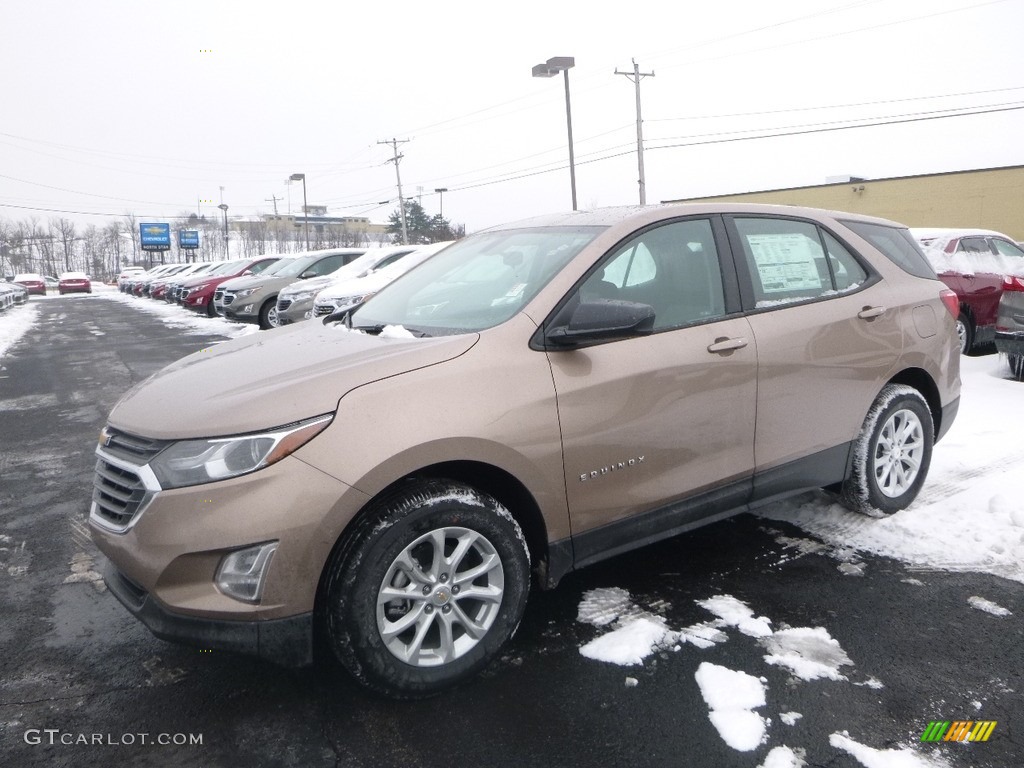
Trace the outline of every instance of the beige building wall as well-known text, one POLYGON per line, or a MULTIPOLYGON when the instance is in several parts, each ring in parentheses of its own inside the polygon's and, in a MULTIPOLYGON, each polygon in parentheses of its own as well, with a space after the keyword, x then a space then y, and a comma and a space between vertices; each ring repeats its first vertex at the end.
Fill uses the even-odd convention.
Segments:
POLYGON ((1024 165, 1001 168, 829 184, 825 185, 667 201, 672 202, 751 202, 806 206, 859 213, 886 218, 913 227, 948 227, 981 228, 999 231, 1018 241, 1024 240, 1024 165))

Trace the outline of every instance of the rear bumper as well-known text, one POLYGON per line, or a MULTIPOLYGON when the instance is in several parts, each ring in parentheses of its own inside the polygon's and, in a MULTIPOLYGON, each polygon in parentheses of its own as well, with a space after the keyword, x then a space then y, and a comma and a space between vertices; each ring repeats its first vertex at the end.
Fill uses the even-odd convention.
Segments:
POLYGON ((1024 355, 1024 334, 1017 333, 995 332, 995 342, 998 352, 1010 355, 1024 355))
POLYGON ((205 649, 214 649, 254 656, 287 667, 302 667, 313 662, 313 618, 311 613, 281 619, 258 621, 230 621, 206 619, 175 614, 167 610, 148 593, 121 573, 108 561, 103 574, 107 587, 132 615, 140 621, 157 637, 164 640, 205 649))
POLYGON ((935 442, 938 442, 948 431, 954 422, 958 412, 960 401, 959 396, 942 407, 941 418, 938 431, 935 436, 935 442))

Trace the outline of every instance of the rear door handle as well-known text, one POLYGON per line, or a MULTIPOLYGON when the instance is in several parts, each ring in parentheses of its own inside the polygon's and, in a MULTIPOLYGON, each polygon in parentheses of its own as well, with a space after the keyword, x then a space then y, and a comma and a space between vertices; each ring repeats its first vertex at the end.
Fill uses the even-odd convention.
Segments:
POLYGON ((748 342, 746 338, 742 337, 729 338, 725 337, 720 337, 713 343, 707 347, 708 353, 716 353, 727 352, 743 348, 747 346, 748 342))
POLYGON ((886 309, 885 307, 872 307, 865 307, 856 315, 861 319, 870 320, 880 316, 885 313, 886 309))

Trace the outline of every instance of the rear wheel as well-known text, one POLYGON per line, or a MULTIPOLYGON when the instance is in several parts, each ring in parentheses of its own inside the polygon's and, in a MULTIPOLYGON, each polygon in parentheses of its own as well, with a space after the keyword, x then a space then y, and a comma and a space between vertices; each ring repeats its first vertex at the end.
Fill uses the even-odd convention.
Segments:
POLYGON ((973 347, 974 337, 974 329, 970 319, 965 313, 961 312, 956 321, 956 329, 961 353, 966 354, 970 353, 973 347))
POLYGON ((362 521, 332 557, 326 572, 323 605, 327 640, 337 659, 363 685, 394 698, 418 698, 432 695, 467 680, 485 668, 515 632, 523 614, 529 588, 529 557, 522 531, 510 513, 495 499, 462 484, 433 480, 407 488, 381 501, 362 521))
POLYGON ((884 387, 869 412, 854 446, 853 464, 850 475, 843 484, 841 496, 844 504, 853 510, 867 514, 892 514, 909 506, 917 496, 927 476, 934 439, 933 422, 930 409, 920 392, 910 386, 890 384, 884 387))

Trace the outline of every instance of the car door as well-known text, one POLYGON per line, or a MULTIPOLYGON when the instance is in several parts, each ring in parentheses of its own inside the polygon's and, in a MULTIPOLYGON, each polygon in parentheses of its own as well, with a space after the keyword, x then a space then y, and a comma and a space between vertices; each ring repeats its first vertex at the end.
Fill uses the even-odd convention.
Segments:
POLYGON ((572 302, 632 302, 653 307, 655 315, 654 333, 565 351, 549 351, 562 435, 566 483, 577 566, 608 550, 623 549, 654 539, 699 519, 743 503, 749 492, 752 468, 756 388, 756 348, 746 319, 728 308, 739 309, 734 266, 720 262, 712 218, 677 220, 640 232, 609 253, 567 299, 572 302))
POLYGON ((902 345, 901 314, 904 299, 834 235, 811 221, 768 216, 727 216, 728 229, 739 263, 741 288, 758 351, 755 499, 764 499, 792 488, 828 484, 844 477, 850 442, 858 433, 873 400, 888 377, 902 345))

